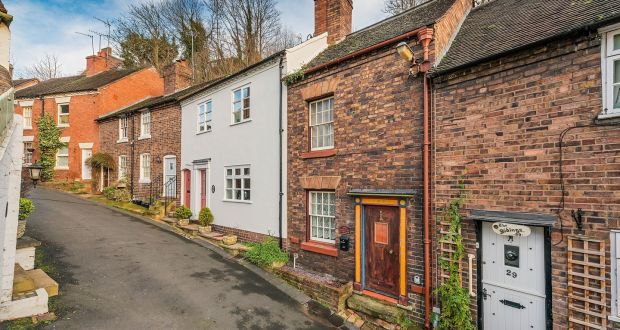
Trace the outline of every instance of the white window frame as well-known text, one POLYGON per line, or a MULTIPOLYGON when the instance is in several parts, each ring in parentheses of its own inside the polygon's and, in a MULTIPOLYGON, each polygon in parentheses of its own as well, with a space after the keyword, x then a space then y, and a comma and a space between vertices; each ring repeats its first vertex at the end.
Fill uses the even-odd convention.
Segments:
POLYGON ((117 143, 119 143, 128 142, 129 126, 129 118, 126 116, 124 116, 119 118, 119 128, 118 135, 119 137, 117 143), (124 131, 123 129, 123 123, 125 123, 124 131))
POLYGON ((240 165, 238 166, 229 166, 225 167, 224 200, 228 202, 251 203, 252 193, 252 181, 251 177, 252 171, 250 165, 240 165), (241 180, 241 187, 237 188, 235 184, 237 180, 241 180), (237 199, 236 191, 240 191, 240 199, 237 199), (245 192, 249 192, 249 198, 246 198, 245 192), (248 189, 246 180, 249 180, 249 187, 248 189))
POLYGON ((231 125, 235 125, 251 121, 251 85, 246 85, 241 87, 240 87, 233 90, 231 96, 232 100, 231 117, 231 125), (242 93, 241 94, 241 99, 237 101, 235 98, 235 94, 238 92, 242 93), (235 105, 240 102, 240 108, 237 112, 235 109, 235 105), (239 113, 239 120, 237 121, 235 117, 235 113, 239 113), (247 118, 244 118, 244 113, 246 109, 248 113, 247 118), (244 96, 247 89, 247 97, 244 96), (245 103, 246 98, 247 100, 247 107, 245 103))
POLYGON ((211 132, 212 128, 212 100, 208 100, 198 105, 197 122, 197 133, 211 132), (204 114, 204 120, 202 119, 204 114))
POLYGON ((152 116, 150 111, 145 111, 141 113, 140 118, 141 123, 140 124, 140 135, 139 139, 146 139, 151 138, 152 120, 152 116))
POLYGON ((152 169, 151 162, 152 164, 151 155, 148 153, 142 153, 144 154, 140 154, 140 183, 150 183, 151 181, 152 169), (145 172, 148 167, 148 175, 147 177, 145 172))
POLYGON ((336 195, 335 191, 308 191, 308 207, 307 211, 308 219, 308 231, 311 242, 312 241, 327 243, 335 243, 336 239, 336 195), (333 196, 333 215, 331 212, 330 204, 323 203, 325 196, 333 196), (333 239, 324 238, 324 233, 326 229, 333 232, 333 239), (317 232, 318 234, 318 227, 320 227, 323 233, 322 238, 317 234, 313 234, 313 227, 317 227, 317 232), (317 197, 317 202, 319 194, 321 197, 321 210, 318 209, 319 204, 313 202, 315 194, 317 197), (327 219, 333 222, 333 228, 324 226, 324 222, 327 219), (327 214, 324 213, 323 208, 326 204, 328 208, 327 214), (317 219, 317 225, 313 226, 313 220, 317 219), (322 226, 318 226, 318 222, 319 218, 322 222, 322 226), (317 205, 316 212, 314 209, 315 205, 317 205))
POLYGON ((620 36, 620 24, 616 24, 611 26, 604 28, 599 31, 602 35, 601 56, 601 66, 603 86, 603 108, 607 110, 602 112, 599 116, 601 118, 606 118, 620 116, 620 108, 613 109, 614 102, 613 97, 614 86, 613 82, 614 76, 614 71, 613 63, 620 60, 620 49, 616 50, 613 49, 613 40, 615 36, 620 36))
POLYGON ((24 120, 24 129, 32 129, 32 106, 24 106, 23 109, 22 113, 24 120), (26 115, 28 112, 28 116, 26 115))
POLYGON ((56 160, 55 169, 58 170, 68 170, 69 168, 69 148, 68 143, 67 145, 60 148, 58 150, 56 154, 56 160), (67 159, 67 166, 59 166, 59 158, 60 158, 63 157, 67 159), (66 155, 65 153, 61 153, 66 147, 66 155))
POLYGON ((309 112, 309 124, 310 146, 311 151, 334 149, 334 140, 335 136, 334 131, 334 97, 331 96, 326 98, 321 99, 310 102, 308 106, 309 112), (326 120, 323 119, 323 114, 327 111, 323 110, 321 112, 321 120, 319 123, 316 109, 320 103, 322 107, 326 102, 331 107, 327 113, 331 112, 331 116, 326 120), (317 142, 315 145, 315 128, 317 133, 326 129, 330 131, 330 133, 321 134, 317 138, 317 142), (331 144, 325 142, 325 138, 330 136, 331 134, 331 144), (319 138, 321 139, 321 144, 317 143, 319 138))
POLYGON ((69 122, 70 118, 70 107, 69 103, 61 103, 57 104, 57 126, 60 127, 68 127, 70 126, 69 122), (63 106, 66 106, 68 111, 66 114, 63 114, 61 110, 63 106), (67 117, 67 123, 61 123, 61 118, 64 118, 62 117, 67 117))
POLYGON ((24 151, 23 164, 28 165, 32 164, 33 154, 34 153, 27 150, 34 147, 34 142, 32 141, 25 141, 23 142, 24 146, 24 151), (27 147, 30 146, 30 148, 27 147))
POLYGON ((611 313, 608 319, 615 322, 620 322, 620 275, 618 267, 620 266, 620 231, 616 230, 612 230, 610 234, 611 270, 611 313))
POLYGON ((118 180, 120 180, 127 179, 128 169, 128 159, 127 155, 120 155, 118 161, 118 180))

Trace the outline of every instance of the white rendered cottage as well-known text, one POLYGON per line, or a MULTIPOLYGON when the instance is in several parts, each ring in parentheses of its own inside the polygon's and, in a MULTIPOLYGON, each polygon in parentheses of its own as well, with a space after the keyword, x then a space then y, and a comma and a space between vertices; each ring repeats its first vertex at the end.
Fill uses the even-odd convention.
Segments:
POLYGON ((182 168, 181 203, 191 209, 195 220, 202 207, 210 207, 215 217, 214 230, 237 234, 242 239, 258 241, 266 235, 283 238, 286 234, 286 147, 287 89, 283 77, 298 70, 327 47, 327 32, 292 48, 282 51, 209 86, 182 102, 181 164, 182 168))

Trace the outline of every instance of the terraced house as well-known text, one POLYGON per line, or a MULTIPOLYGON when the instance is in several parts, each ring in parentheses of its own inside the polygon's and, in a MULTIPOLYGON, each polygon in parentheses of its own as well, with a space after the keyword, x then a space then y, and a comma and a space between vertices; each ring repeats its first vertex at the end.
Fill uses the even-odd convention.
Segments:
POLYGON ((97 120, 100 135, 101 151, 110 155, 115 159, 117 166, 116 171, 105 175, 104 184, 124 179, 127 183, 134 199, 145 201, 167 197, 174 200, 179 198, 180 182, 178 178, 180 174, 181 128, 181 108, 180 101, 205 85, 203 84, 191 87, 192 79, 191 71, 185 60, 178 60, 164 68, 164 95, 149 98, 100 116, 97 120))
POLYGON ((91 168, 85 164, 85 160, 98 150, 100 146, 98 128, 95 121, 99 116, 124 106, 132 104, 151 96, 157 96, 163 94, 163 81, 154 68, 137 68, 125 69, 121 67, 121 60, 113 56, 110 48, 104 48, 97 55, 87 56, 85 73, 74 76, 51 79, 17 91, 15 95, 16 101, 15 112, 24 117, 24 134, 25 158, 28 162, 38 158, 36 120, 46 113, 54 117, 58 127, 62 129, 61 141, 68 144, 59 150, 56 159, 55 179, 90 181, 92 177, 91 168))
MULTIPOLYGON (((410 319, 419 324, 430 324, 431 292, 431 269, 428 160, 428 127, 430 99, 429 84, 424 75, 447 49, 453 35, 472 5, 470 0, 434 0, 351 34, 351 15, 353 3, 347 0, 316 0, 315 5, 315 34, 328 31, 332 45, 308 64, 304 79, 288 87, 288 241, 291 252, 297 254, 296 266, 344 282, 352 281, 357 308, 370 305, 370 301, 381 301, 409 315, 410 319)), ((392 316, 390 322, 399 322, 392 316)))
POLYGON ((496 0, 470 11, 446 55, 433 71, 433 182, 435 218, 439 227, 433 240, 438 253, 448 253, 454 245, 439 243, 447 228, 441 221, 442 210, 457 193, 459 177, 463 179, 467 195, 464 207, 467 218, 463 224, 465 251, 469 256, 462 265, 463 286, 470 290, 472 311, 481 329, 618 329, 620 317, 618 272, 620 233, 620 1, 496 0))

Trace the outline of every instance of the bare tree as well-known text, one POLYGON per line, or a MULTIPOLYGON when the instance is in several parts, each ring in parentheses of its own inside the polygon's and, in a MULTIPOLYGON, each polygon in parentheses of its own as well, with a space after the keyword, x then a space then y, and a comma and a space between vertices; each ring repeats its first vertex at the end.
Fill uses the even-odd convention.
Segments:
POLYGON ((40 80, 46 80, 54 78, 62 77, 61 69, 61 65, 58 58, 55 54, 50 54, 46 53, 43 57, 39 59, 36 63, 29 67, 25 69, 24 76, 37 78, 40 80))
POLYGON ((383 12, 394 15, 405 11, 415 6, 416 6, 421 4, 429 0, 385 0, 383 12))

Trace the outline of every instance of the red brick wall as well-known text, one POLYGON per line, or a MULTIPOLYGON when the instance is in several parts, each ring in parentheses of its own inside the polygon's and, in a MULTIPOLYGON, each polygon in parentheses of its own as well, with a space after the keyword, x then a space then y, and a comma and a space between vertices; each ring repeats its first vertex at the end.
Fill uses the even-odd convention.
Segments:
MULTIPOLYGON (((144 69, 112 83, 99 89, 99 93, 81 94, 71 96, 70 103, 69 127, 62 128, 62 137, 70 137, 69 148, 69 170, 56 170, 55 178, 59 180, 68 180, 81 179, 82 164, 80 143, 94 143, 93 154, 99 150, 98 127, 95 121, 99 116, 136 102, 150 96, 157 96, 163 94, 163 81, 155 69, 144 69)), ((58 111, 54 96, 47 96, 43 101, 39 99, 34 100, 33 109, 33 130, 24 130, 24 136, 35 136, 34 143, 36 150, 38 141, 37 136, 36 120, 40 117, 43 110, 51 115, 57 120, 58 111)), ((14 111, 20 115, 24 111, 17 104, 14 111)), ((39 155, 35 149, 34 159, 39 159, 39 155)))
MULTIPOLYGON (((355 265, 354 256, 354 238, 355 224, 354 199, 346 193, 352 188, 395 189, 415 189, 422 191, 422 145, 423 87, 421 78, 409 78, 407 64, 398 57, 392 47, 341 65, 307 79, 293 86, 289 86, 288 93, 288 236, 291 251, 299 254, 298 265, 316 272, 328 274, 344 281, 353 281, 355 265), (301 250, 296 238, 303 242, 307 238, 306 219, 306 191, 301 187, 299 178, 308 176, 340 176, 341 180, 336 190, 336 228, 347 225, 351 230, 351 248, 349 252, 338 251, 338 258, 301 250), (307 94, 308 88, 325 94, 334 93, 334 107, 335 155, 327 158, 303 159, 301 154, 309 152, 308 103, 302 93, 307 94)), ((421 198, 418 194, 407 208, 407 284, 411 284, 414 276, 423 276, 423 263, 421 198)), ((413 317, 419 322, 423 320, 421 296, 415 296, 413 317)))
MULTIPOLYGON (((161 186, 163 181, 164 156, 175 155, 177 163, 177 196, 180 196, 180 190, 181 178, 180 174, 181 118, 181 109, 179 103, 168 103, 151 109, 151 138, 139 140, 141 113, 132 113, 129 118, 129 141, 134 141, 134 156, 131 160, 130 142, 118 143, 119 137, 119 118, 113 118, 99 122, 101 146, 101 151, 112 155, 117 164, 119 155, 126 155, 128 159, 128 171, 133 179, 134 194, 135 198, 145 200, 150 195, 151 187, 161 186), (140 157, 141 153, 151 153, 151 184, 139 184, 140 174, 140 157)), ((118 177, 118 170, 111 174, 111 181, 116 181, 118 177)), ((129 184, 132 178, 128 177, 129 184)))
MULTIPOLYGON (((547 45, 520 52, 435 79, 434 94, 434 154, 433 195, 435 200, 434 217, 439 220, 441 210, 456 193, 458 177, 463 177, 467 193, 466 209, 477 209, 558 214, 561 195, 559 167, 559 137, 564 129, 577 125, 591 124, 602 108, 600 42, 595 35, 584 36, 552 42, 547 45)), ((599 127, 573 129, 565 138, 565 154, 564 161, 566 201, 565 210, 560 213, 564 229, 562 237, 559 223, 553 228, 552 239, 552 280, 554 329, 564 329, 567 325, 567 235, 580 234, 605 240, 607 244, 607 259, 609 263, 609 231, 620 228, 620 133, 617 127, 599 127), (584 232, 577 231, 569 212, 581 207, 585 211, 584 232)), ((475 253, 475 233, 473 223, 465 220, 463 230, 467 253, 475 253)), ((608 301, 611 295, 609 264, 607 270, 608 301)), ((467 287, 467 266, 465 261, 463 278, 467 287)), ((476 301, 472 299, 472 308, 476 311, 476 301)), ((476 279, 474 268, 474 289, 476 279)))

